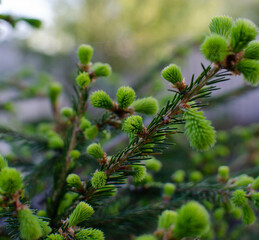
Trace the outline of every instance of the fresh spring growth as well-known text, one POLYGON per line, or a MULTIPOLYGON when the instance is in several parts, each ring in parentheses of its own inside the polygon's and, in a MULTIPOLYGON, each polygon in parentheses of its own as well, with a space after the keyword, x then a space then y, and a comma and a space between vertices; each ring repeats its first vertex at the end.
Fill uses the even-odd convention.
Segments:
POLYGON ((102 90, 98 90, 98 91, 93 92, 91 96, 90 97, 90 101, 93 106, 93 107, 100 108, 108 109, 108 110, 113 108, 113 102, 112 100, 107 93, 102 90))
POLYGON ((149 115, 155 115, 157 113, 158 109, 158 102, 155 98, 151 97, 147 97, 145 98, 139 99, 133 102, 131 106, 133 107, 135 111, 141 113, 149 115))
POLYGON ((247 204, 245 204, 242 208, 242 221, 244 224, 249 225, 255 222, 256 218, 256 217, 252 208, 247 204))
POLYGON ((130 87, 120 87, 117 92, 117 102, 120 108, 122 109, 126 109, 128 107, 134 102, 135 98, 135 91, 130 87))
POLYGON ((1 155, 0 156, 0 171, 4 168, 8 167, 8 163, 6 159, 1 155))
POLYGON ((176 211, 169 210, 165 210, 165 212, 164 210, 160 216, 159 215, 158 224, 158 229, 163 229, 168 230, 171 225, 175 224, 176 220, 178 215, 176 211))
POLYGON ((91 140, 95 138, 98 134, 99 130, 97 126, 95 125, 91 126, 90 127, 85 129, 84 131, 84 135, 86 139, 91 140))
POLYGON ((134 239, 136 240, 157 240, 155 236, 150 234, 145 234, 140 236, 136 238, 134 239))
POLYGON ((22 179, 20 174, 17 170, 13 168, 6 167, 2 169, 0 173, 0 189, 8 195, 14 194, 15 193, 20 189, 22 188, 22 179))
POLYGON ((185 175, 185 171, 180 169, 180 170, 175 171, 172 175, 171 177, 172 181, 173 181, 177 183, 182 183, 184 181, 185 175))
POLYGON ((259 208, 259 192, 256 192, 252 194, 251 198, 253 203, 258 210, 259 208))
POLYGON ((223 207, 219 207, 221 208, 218 208, 215 210, 213 215, 216 220, 218 220, 218 221, 223 219, 225 212, 224 208, 223 207))
POLYGON ((90 240, 88 239, 95 240, 104 240, 104 236, 103 232, 97 229, 91 228, 86 228, 88 229, 83 229, 76 233, 75 235, 75 239, 78 240, 90 240))
POLYGON ((190 181, 196 183, 200 182, 203 178, 203 176, 201 172, 199 171, 192 171, 190 174, 190 181))
POLYGON ((81 74, 80 72, 76 79, 76 82, 80 89, 84 89, 85 88, 89 86, 87 85, 89 85, 91 81, 88 73, 86 72, 82 72, 81 74))
POLYGON ((243 174, 239 176, 238 176, 236 181, 234 182, 233 186, 238 187, 242 187, 247 186, 252 183, 254 182, 254 178, 247 175, 248 174, 243 174))
POLYGON ((134 182, 137 183, 141 182, 145 177, 146 173, 146 169, 145 166, 139 165, 134 165, 132 166, 134 171, 133 176, 134 182))
POLYGON ((146 168, 151 171, 157 172, 160 171, 161 167, 162 167, 162 163, 158 160, 152 157, 151 159, 145 161, 146 168))
POLYGON ((183 79, 182 74, 180 69, 177 65, 173 64, 170 64, 170 65, 164 68, 161 73, 162 77, 166 80, 170 82, 175 85, 176 84, 180 82, 182 82, 183 79))
POLYGON ((229 178, 229 167, 227 166, 220 166, 218 169, 218 174, 221 179, 226 180, 229 178))
POLYGON ((93 48, 89 45, 84 44, 79 47, 77 52, 80 63, 85 65, 89 63, 91 60, 93 53, 93 48))
POLYGON ((181 207, 181 209, 179 210, 174 229, 174 235, 179 239, 187 237, 195 237, 202 236, 200 235, 207 233, 205 232, 209 230, 210 220, 209 215, 207 211, 202 205, 197 202, 194 201, 190 201, 181 207))
POLYGON ((69 107, 65 107, 61 109, 61 115, 64 117, 69 118, 73 116, 74 112, 75 111, 71 108, 69 107))
POLYGON ((222 36, 215 34, 213 34, 206 37, 202 45, 201 46, 201 51, 204 56, 209 60, 212 62, 219 62, 223 61, 228 54, 228 46, 226 38, 222 36))
POLYGON ((49 137, 48 140, 48 144, 49 148, 54 149, 63 148, 64 144, 64 142, 62 138, 57 134, 54 135, 49 137))
POLYGON ((50 234, 52 230, 50 226, 49 228, 49 222, 47 222, 42 219, 38 218, 39 223, 42 231, 42 237, 46 237, 46 235, 50 234))
POLYGON ((69 174, 66 179, 67 184, 71 187, 75 187, 76 189, 80 189, 82 186, 81 180, 79 176, 76 174, 69 174))
POLYGON ((259 188, 259 177, 258 177, 253 181, 252 186, 252 187, 254 190, 258 190, 259 188))
POLYGON ((95 189, 102 188, 106 183, 107 178, 106 174, 102 171, 99 171, 95 172, 91 180, 92 185, 95 189))
POLYGON ((59 96, 62 90, 62 85, 58 82, 53 82, 49 85, 48 92, 49 96, 52 103, 54 104, 56 103, 59 96))
POLYGON ((37 216, 33 215, 32 211, 29 209, 23 209, 18 211, 18 215, 17 215, 19 223, 19 228, 20 234, 22 239, 29 240, 33 240, 38 239, 43 236, 42 232, 42 228, 41 228, 39 220, 37 216))
POLYGON ((187 137, 190 143, 191 147, 192 147, 197 150, 201 151, 205 151, 211 148, 215 144, 216 140, 216 133, 214 129, 211 125, 211 122, 205 118, 202 111, 198 111, 198 108, 189 108, 184 110, 185 128, 185 134, 187 137))
POLYGON ((100 159, 104 157, 104 153, 102 148, 100 144, 98 143, 94 143, 90 145, 87 148, 87 153, 93 157, 97 159, 100 159))
POLYGON ((80 223, 84 221, 85 221, 90 218, 90 217, 94 212, 93 208, 88 204, 84 202, 80 202, 74 210, 69 217, 69 226, 76 226, 80 223))
POLYGON ((64 240, 64 237, 62 235, 58 234, 51 234, 47 236, 47 240, 64 240))
POLYGON ((136 134, 140 133, 143 129, 143 122, 142 117, 135 115, 127 118, 123 123, 122 130, 129 134, 136 134))
POLYGON ((245 50, 244 57, 245 58, 250 59, 259 60, 259 41, 258 41, 254 40, 256 41, 251 41, 248 45, 245 50))
POLYGON ((236 190, 234 191, 231 199, 233 203, 236 207, 242 207, 247 203, 247 199, 245 191, 241 189, 236 190))
POLYGON ((170 197, 171 196, 172 196, 175 191, 176 187, 175 184, 171 183, 165 183, 163 189, 163 194, 170 197))
POLYGON ((79 150, 72 150, 70 153, 70 158, 74 160, 78 159, 80 156, 81 155, 79 150))
POLYGON ((95 76, 100 77, 107 77, 111 75, 112 71, 112 69, 110 65, 109 64, 105 64, 100 62, 96 62, 96 64, 95 62, 91 68, 91 69, 95 74, 95 76))
POLYGON ((241 60, 237 65, 237 70, 241 73, 243 74, 245 81, 246 79, 248 83, 255 86, 259 84, 259 61, 257 60, 247 59, 243 59, 245 60, 241 60))
POLYGON ((80 120, 80 129, 83 131, 88 128, 91 127, 91 122, 87 119, 84 117, 83 116, 80 120))
POLYGON ((257 33, 257 28, 255 24, 249 20, 240 18, 241 19, 236 20, 235 24, 233 26, 231 31, 230 44, 234 52, 239 52, 243 50, 252 40, 255 40, 257 33))
POLYGON ((216 34, 220 35, 227 38, 230 35, 232 26, 233 24, 233 19, 231 17, 225 16, 215 16, 217 17, 213 17, 209 25, 210 32, 216 34))

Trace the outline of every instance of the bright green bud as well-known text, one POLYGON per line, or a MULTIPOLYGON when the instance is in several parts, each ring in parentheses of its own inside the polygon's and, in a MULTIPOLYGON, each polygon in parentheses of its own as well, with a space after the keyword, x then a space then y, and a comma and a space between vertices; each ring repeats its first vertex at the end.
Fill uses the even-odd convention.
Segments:
POLYGON ((117 92, 117 102, 120 108, 123 109, 127 108, 128 107, 132 104, 135 99, 135 91, 130 87, 120 87, 117 92))
POLYGON ((254 190, 258 190, 259 188, 259 176, 253 181, 252 186, 252 187, 254 190))
POLYGON ((238 187, 248 186, 249 184, 253 183, 254 179, 254 178, 249 176, 245 174, 243 174, 239 176, 236 181, 233 185, 233 186, 238 187))
POLYGON ((145 164, 148 170, 154 171, 157 172, 161 169, 162 165, 162 163, 158 160, 154 158, 152 158, 150 159, 145 161, 145 164))
POLYGON ((49 222, 47 222, 39 218, 38 219, 42 232, 42 237, 46 237, 49 233, 50 234, 52 230, 51 227, 47 226, 49 225, 49 222))
POLYGON ((176 188, 175 184, 171 183, 165 183, 163 189, 163 191, 164 195, 169 196, 173 195, 173 192, 174 194, 176 188))
POLYGON ((231 199, 233 203, 236 207, 242 207, 247 203, 247 199, 246 194, 244 191, 245 190, 240 189, 238 190, 236 190, 234 191, 231 199))
POLYGON ((76 174, 69 174, 66 179, 66 181, 70 187, 75 187, 76 189, 80 189, 82 186, 81 180, 79 176, 76 174))
POLYGON ((2 170, 0 173, 0 189, 9 195, 16 193, 18 190, 22 188, 22 179, 20 174, 17 170, 13 168, 6 167, 2 169, 2 170))
POLYGON ((228 179, 229 175, 229 167, 227 166, 220 166, 218 169, 218 174, 221 178, 225 180, 228 179))
POLYGON ((32 240, 39 239, 41 236, 42 238, 42 228, 41 228, 39 220, 37 216, 33 215, 32 211, 29 209, 23 209, 18 211, 18 213, 19 229, 21 238, 27 240, 32 240))
POLYGON ((245 58, 259 60, 259 41, 253 41, 251 42, 250 42, 245 50, 244 57, 245 58))
POLYGON ((91 122, 87 119, 84 117, 83 116, 80 120, 80 129, 84 131, 85 129, 91 127, 91 122))
POLYGON ((158 109, 158 102, 155 98, 151 97, 147 97, 145 98, 139 99, 133 102, 131 106, 133 107, 135 111, 141 113, 149 115, 155 115, 157 113, 158 109))
POLYGON ((78 240, 104 240, 104 236, 103 232, 97 229, 91 228, 86 228, 88 229, 83 229, 76 233, 75 235, 75 239, 78 240))
POLYGON ((80 202, 74 210, 69 217, 69 226, 75 226, 84 221, 85 221, 90 218, 90 217, 94 212, 93 208, 88 204, 84 202, 80 202))
POLYGON ((77 51, 78 57, 80 62, 85 65, 89 63, 91 60, 93 53, 93 48, 89 45, 84 44, 82 45, 78 48, 78 53, 77 51))
POLYGON ((195 183, 200 182, 203 178, 203 176, 201 172, 199 171, 192 171, 190 174, 190 181, 194 182, 195 183))
POLYGON ((247 19, 238 19, 233 26, 231 31, 230 44, 234 52, 239 52, 243 50, 249 43, 251 41, 255 39, 257 34, 257 28, 255 24, 249 20, 247 19))
POLYGON ((56 103, 59 96, 62 90, 62 85, 58 82, 52 82, 49 86, 48 93, 51 101, 54 105, 56 103))
POLYGON ((136 238, 134 239, 136 240, 156 240, 156 237, 150 234, 145 234, 140 236, 136 238))
POLYGON ((79 150, 72 150, 70 153, 70 158, 74 160, 78 159, 80 156, 81 155, 79 150))
POLYGON ((94 139, 97 135, 99 131, 97 126, 95 125, 93 126, 92 126, 88 128, 87 127, 84 131, 84 135, 86 139, 90 140, 94 139))
POLYGON ((122 129, 124 131, 129 134, 133 134, 133 133, 135 134, 140 133, 143 129, 143 122, 142 117, 135 115, 133 116, 131 116, 126 119, 123 124, 122 129))
POLYGON ((243 59, 245 60, 241 60, 237 65, 237 68, 239 72, 243 74, 245 81, 246 79, 248 83, 255 86, 259 84, 259 61, 255 60, 247 59, 243 59))
POLYGON ((8 167, 8 163, 6 159, 1 155, 0 156, 0 171, 4 168, 8 167))
POLYGON ((87 153, 93 157, 97 159, 103 158, 104 154, 103 150, 100 144, 98 143, 94 143, 90 145, 87 148, 87 153))
POLYGON ((163 229, 168 230, 171 225, 175 224, 177 216, 178 216, 177 212, 170 210, 165 210, 165 212, 164 210, 160 216, 159 215, 158 224, 158 229, 163 229))
POLYGON ((245 204, 242 208, 243 215, 242 216, 242 222, 247 225, 249 225, 255 222, 256 218, 256 217, 251 207, 247 204, 245 204))
POLYGON ((98 171, 96 172, 95 172, 91 180, 92 185, 95 189, 102 188, 104 186, 105 186, 107 178, 106 174, 102 171, 98 171))
POLYGON ((62 235, 58 234, 49 234, 51 235, 47 236, 47 240, 64 240, 64 237, 62 235))
POLYGON ((88 85, 89 85, 91 81, 88 73, 87 72, 83 72, 79 74, 76 79, 77 84, 81 90, 82 89, 88 87, 88 85))
POLYGON ((107 93, 102 90, 98 90, 98 91, 93 92, 91 96, 90 97, 91 105, 92 103, 93 107, 97 108, 112 109, 113 107, 113 102, 112 100, 107 93))
POLYGON ((143 184, 147 184, 153 182, 153 177, 150 173, 146 173, 145 177, 144 178, 141 182, 143 184))
POLYGON ((111 75, 112 71, 112 69, 110 65, 109 64, 105 64, 100 62, 98 62, 94 64, 93 65, 91 68, 92 72, 93 70, 95 74, 97 77, 107 77, 111 75))
POLYGON ((198 111, 198 109, 196 108, 188 108, 190 109, 185 109, 184 117, 185 121, 185 134, 187 137, 190 143, 191 147, 192 147, 197 150, 201 151, 205 151, 211 148, 215 144, 216 140, 216 133, 214 129, 211 125, 211 122, 205 118, 202 111, 198 111))
POLYGON ((37 216, 42 217, 47 217, 47 212, 44 210, 40 210, 37 212, 37 216))
POLYGON ((231 17, 225 16, 215 16, 217 17, 213 17, 209 25, 209 30, 210 28, 211 33, 214 33, 222 36, 227 38, 230 34, 233 23, 233 19, 231 17))
POLYGON ((173 64, 170 64, 170 65, 164 68, 161 72, 161 76, 166 80, 172 83, 173 84, 175 84, 179 82, 182 82, 183 79, 182 74, 180 69, 177 65, 173 64))
POLYGON ((259 192, 255 192, 257 193, 253 193, 251 197, 252 201, 256 207, 257 208, 259 208, 259 192))
POLYGON ((234 218, 237 219, 241 219, 242 215, 242 209, 237 207, 236 207, 234 208, 233 208, 231 212, 234 218))
POLYGON ((178 170, 172 174, 171 178, 174 182, 181 183, 184 181, 185 176, 185 172, 182 170, 178 170))
POLYGON ((214 216, 215 220, 222 220, 224 216, 225 212, 224 208, 220 207, 221 208, 217 208, 214 212, 214 216))
POLYGON ((141 182, 145 177, 146 173, 146 169, 145 166, 139 165, 134 165, 132 166, 134 171, 133 176, 134 182, 137 183, 141 182))
POLYGON ((56 134, 48 138, 48 144, 49 148, 54 149, 63 148, 64 144, 64 143, 63 139, 58 135, 56 134))
POLYGON ((207 211, 202 205, 197 202, 193 201, 190 201, 181 207, 181 209, 179 210, 174 229, 174 235, 178 238, 197 237, 205 233, 205 231, 209 229, 210 220, 209 215, 207 211))
POLYGON ((61 109, 61 115, 67 118, 69 118, 73 116, 74 112, 75 111, 71 108, 69 107, 65 107, 61 109))
POLYGON ((227 40, 222 36, 215 34, 213 34, 206 37, 202 45, 201 46, 201 52, 206 58, 212 62, 219 62, 223 61, 226 57, 228 53, 228 47, 227 40))

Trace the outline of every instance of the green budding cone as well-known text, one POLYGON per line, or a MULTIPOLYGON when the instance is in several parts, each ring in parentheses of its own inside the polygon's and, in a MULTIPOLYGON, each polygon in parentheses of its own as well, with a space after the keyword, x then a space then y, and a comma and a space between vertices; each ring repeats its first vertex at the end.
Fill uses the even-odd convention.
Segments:
POLYGON ((259 60, 259 41, 254 41, 250 42, 245 50, 244 57, 245 58, 257 60, 259 60))
POLYGON ((173 64, 170 64, 170 65, 164 68, 161 73, 162 77, 166 80, 172 83, 172 84, 176 84, 177 83, 182 82, 183 79, 182 74, 180 69, 177 65, 173 64))
POLYGON ((80 89, 82 89, 88 87, 88 85, 89 85, 91 81, 88 73, 84 72, 82 73, 81 73, 77 76, 76 81, 76 82, 80 89))
POLYGON ((117 100, 118 104, 121 109, 124 109, 128 107, 132 104, 135 99, 135 92, 132 88, 128 87, 120 87, 117 92, 117 100))
POLYGON ((190 143, 191 147, 192 147, 197 150, 201 151, 205 151, 213 147, 216 141, 216 133, 214 129, 211 125, 211 122, 204 117, 202 111, 198 111, 198 109, 196 108, 188 108, 190 109, 185 109, 184 117, 185 121, 185 134, 187 137, 190 143))
POLYGON ((245 79, 250 85, 254 85, 255 86, 259 84, 259 61, 255 60, 247 59, 243 59, 245 60, 241 60, 237 65, 237 67, 238 71, 242 73, 245 79))
POLYGON ((201 51, 204 56, 209 60, 212 62, 219 62, 223 61, 228 54, 228 47, 227 40, 222 36, 216 34, 212 34, 212 35, 206 37, 206 38, 201 46, 201 51))
POLYGON ((150 234, 145 234, 140 236, 136 238, 134 239, 136 240, 157 240, 156 237, 150 234))
POLYGON ((233 26, 231 31, 230 44, 234 52, 239 52, 243 50, 249 43, 250 41, 255 40, 257 33, 257 28, 255 24, 249 20, 247 19, 238 19, 233 26))
POLYGON ((131 106, 133 107, 136 112, 145 114, 150 115, 155 115, 157 113, 158 109, 158 102, 155 98, 151 97, 147 97, 145 98, 139 99, 133 102, 131 106))
POLYGON ((93 48, 89 45, 84 44, 82 45, 78 48, 78 52, 77 52, 80 63, 85 65, 89 63, 91 60, 93 53, 93 48))
POLYGON ((94 212, 93 208, 88 204, 84 202, 80 202, 74 210, 69 217, 69 226, 75 226, 82 222, 87 220, 88 219, 89 219, 94 212))
POLYGON ((78 240, 104 240, 104 236, 103 232, 97 229, 91 228, 86 228, 88 229, 83 229, 79 231, 79 232, 75 234, 75 239, 78 240))
POLYGON ((217 17, 213 17, 209 25, 210 32, 213 33, 220 35, 227 38, 230 35, 232 26, 233 24, 233 19, 231 17, 225 16, 215 16, 217 17))
POLYGON ((21 238, 27 240, 35 240, 40 238, 41 236, 42 238, 42 229, 40 225, 40 223, 37 216, 33 215, 32 211, 29 209, 23 209, 18 211, 19 230, 20 232, 21 238))
POLYGON ((65 107, 61 109, 61 115, 67 118, 69 118, 73 116, 74 112, 72 108, 68 107, 65 107))
POLYGON ((209 228, 210 220, 209 215, 207 211, 202 205, 197 202, 193 201, 191 201, 182 206, 178 213, 178 214, 175 225, 174 231, 174 235, 179 239, 187 237, 198 237, 205 233, 209 228))
POLYGON ((49 97, 52 103, 55 104, 57 101, 60 94, 62 90, 62 85, 58 82, 54 82, 50 84, 48 90, 49 97))
POLYGON ((107 178, 106 174, 102 171, 97 171, 99 172, 95 172, 91 180, 92 186, 97 189, 103 187, 106 183, 107 178))
POLYGON ((4 168, 8 166, 8 163, 6 159, 1 155, 0 156, 0 171, 4 168))
POLYGON ((80 177, 76 174, 70 174, 68 175, 66 180, 69 186, 74 187, 77 189, 80 189, 82 186, 80 177))
POLYGON ((245 204, 242 208, 242 220, 244 224, 249 225, 255 222, 256 218, 256 217, 252 208, 247 204, 245 204))
POLYGON ((235 190, 233 194, 231 199, 233 203, 236 207, 244 207, 242 206, 246 205, 247 201, 246 192, 245 194, 244 190, 240 189, 239 190, 235 190))
POLYGON ((170 210, 165 210, 165 212, 164 210, 160 216, 159 215, 158 224, 158 229, 164 229, 168 230, 171 225, 175 224, 177 217, 178 216, 177 212, 170 210))
POLYGON ((145 166, 138 165, 134 165, 133 167, 134 171, 133 178, 134 178, 134 182, 137 183, 141 182, 145 177, 146 173, 146 169, 145 166))
POLYGON ((2 169, 2 170, 0 173, 0 189, 6 193, 8 195, 14 194, 15 193, 20 189, 22 188, 22 179, 20 174, 17 170, 13 168, 6 167, 2 169))
POLYGON ((131 134, 135 134, 140 133, 143 129, 143 122, 142 117, 135 115, 136 116, 131 116, 126 119, 123 124, 122 130, 126 132, 130 135, 131 134))
POLYGON ((94 64, 93 65, 91 68, 92 72, 93 70, 95 74, 97 77, 107 77, 111 75, 112 71, 112 69, 110 65, 108 64, 106 64, 98 62, 94 64))
POLYGON ((100 144, 98 143, 94 143, 90 145, 87 148, 87 153, 93 157, 97 159, 103 158, 104 157, 104 153, 100 144))
POLYGON ((176 188, 175 184, 171 183, 165 183, 163 189, 163 191, 164 195, 169 196, 170 196, 174 193, 176 188))
POLYGON ((94 107, 98 108, 111 109, 113 108, 113 102, 112 100, 107 93, 102 90, 98 90, 98 91, 93 92, 91 96, 90 97, 90 101, 93 106, 94 107))

